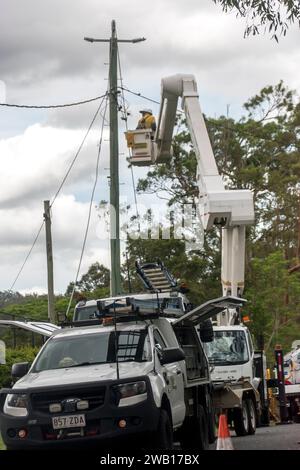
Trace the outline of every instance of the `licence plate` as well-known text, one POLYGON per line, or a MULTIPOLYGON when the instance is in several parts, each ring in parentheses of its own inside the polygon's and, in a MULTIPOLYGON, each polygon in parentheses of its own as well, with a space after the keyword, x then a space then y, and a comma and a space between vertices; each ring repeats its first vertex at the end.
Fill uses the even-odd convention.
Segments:
POLYGON ((84 413, 81 415, 73 415, 54 417, 52 419, 52 423, 53 429, 73 428, 74 427, 82 427, 86 426, 85 417, 84 413))

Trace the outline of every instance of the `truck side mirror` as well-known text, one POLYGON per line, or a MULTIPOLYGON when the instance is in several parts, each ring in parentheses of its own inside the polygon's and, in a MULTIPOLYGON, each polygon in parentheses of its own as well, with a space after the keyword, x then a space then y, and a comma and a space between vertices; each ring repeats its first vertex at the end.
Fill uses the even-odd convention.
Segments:
POLYGON ((17 363, 13 364, 11 371, 11 374, 13 378, 20 378, 26 375, 27 374, 31 364, 28 362, 20 362, 22 363, 17 363))
POLYGON ((180 348, 165 348, 160 351, 159 356, 160 354, 160 362, 162 365, 176 362, 181 361, 185 359, 185 355, 183 350, 180 348))
POLYGON ((66 314, 63 312, 64 313, 58 312, 57 315, 57 320, 58 324, 62 324, 66 322, 67 320, 66 314))

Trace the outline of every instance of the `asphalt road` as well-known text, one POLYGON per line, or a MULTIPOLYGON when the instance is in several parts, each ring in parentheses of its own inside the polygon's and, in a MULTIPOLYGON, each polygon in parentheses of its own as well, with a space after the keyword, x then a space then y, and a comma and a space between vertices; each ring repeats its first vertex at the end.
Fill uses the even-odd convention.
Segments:
MULTIPOLYGON (((257 429, 255 435, 242 437, 237 437, 234 432, 231 433, 234 450, 300 450, 300 424, 287 424, 285 425, 274 425, 267 427, 262 427, 257 429)), ((215 444, 210 448, 215 449, 215 444)))
MULTIPOLYGON (((231 433, 231 437, 234 450, 300 450, 300 424, 289 424, 285 425, 272 425, 268 427, 262 427, 257 429, 254 436, 237 437, 233 431, 231 433)), ((216 443, 210 446, 210 450, 216 450, 216 443)), ((179 451, 180 446, 175 444, 174 448, 179 451)), ((4 445, 1 446, 1 439, 0 441, 0 450, 4 449, 4 445)))

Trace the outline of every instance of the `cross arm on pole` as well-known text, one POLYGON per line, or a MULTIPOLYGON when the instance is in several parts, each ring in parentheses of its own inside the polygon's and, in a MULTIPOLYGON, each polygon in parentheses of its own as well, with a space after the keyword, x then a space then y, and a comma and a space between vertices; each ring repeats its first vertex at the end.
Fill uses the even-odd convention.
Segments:
MULTIPOLYGON (((141 42, 146 40, 146 38, 142 37, 142 38, 124 39, 116 39, 117 42, 126 43, 136 43, 141 42)), ((93 43, 94 42, 110 42, 110 39, 97 39, 88 37, 84 37, 84 39, 85 41, 93 43)))

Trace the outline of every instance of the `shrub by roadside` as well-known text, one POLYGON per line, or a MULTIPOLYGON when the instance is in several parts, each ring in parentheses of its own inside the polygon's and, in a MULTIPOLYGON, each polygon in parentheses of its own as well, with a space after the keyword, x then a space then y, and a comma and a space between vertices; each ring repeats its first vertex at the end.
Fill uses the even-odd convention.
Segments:
POLYGON ((32 362, 40 348, 22 347, 23 348, 12 349, 8 348, 6 351, 6 365, 0 364, 0 387, 9 387, 12 381, 11 376, 11 368, 14 363, 21 362, 32 362))

